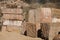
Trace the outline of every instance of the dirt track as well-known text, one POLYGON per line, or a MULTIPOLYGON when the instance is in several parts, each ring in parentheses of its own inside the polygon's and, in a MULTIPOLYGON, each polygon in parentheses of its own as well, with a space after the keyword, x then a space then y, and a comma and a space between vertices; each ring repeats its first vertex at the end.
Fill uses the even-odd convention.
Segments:
POLYGON ((23 35, 18 34, 20 33, 12 32, 0 32, 0 40, 42 40, 39 38, 35 38, 27 37, 23 35))

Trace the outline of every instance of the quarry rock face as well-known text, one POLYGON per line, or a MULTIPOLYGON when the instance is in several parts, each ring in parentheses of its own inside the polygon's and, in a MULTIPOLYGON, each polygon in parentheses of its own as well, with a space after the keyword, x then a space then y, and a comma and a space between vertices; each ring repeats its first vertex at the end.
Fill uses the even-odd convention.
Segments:
MULTIPOLYGON (((57 16, 56 14, 58 14, 59 15, 59 10, 58 11, 52 12, 52 9, 51 8, 40 7, 40 6, 38 6, 39 4, 37 3, 37 4, 32 4, 32 5, 30 5, 22 1, 18 0, 17 1, 15 0, 13 1, 13 0, 8 1, 6 3, 4 3, 4 6, 2 2, 0 6, 1 6, 1 9, 3 14, 3 26, 2 26, 2 30, 4 32, 4 31, 8 31, 8 32, 19 32, 20 34, 24 34, 26 30, 27 31, 27 36, 33 37, 33 38, 36 38, 37 37, 37 32, 39 29, 42 29, 43 32, 43 35, 48 36, 49 37, 49 40, 52 40, 56 34, 57 35, 58 32, 60 31, 60 27, 59 27, 60 25, 57 24, 54 24, 52 23, 52 15, 56 15, 57 16), (41 28, 41 24, 43 24, 42 28, 41 28), (53 14, 53 13, 56 13, 56 14, 53 14), (52 24, 52 25, 49 25, 49 24, 52 24), (46 23, 47 25, 44 24, 46 23), (26 21, 26 20, 28 20, 26 21), (38 4, 38 5, 37 5, 38 4), (38 7, 39 7, 39 8, 38 7)), ((53 9, 56 10, 56 9, 53 9)), ((59 16, 58 17, 59 17, 59 16)), ((1 21, 1 20, 0 20, 1 21)))

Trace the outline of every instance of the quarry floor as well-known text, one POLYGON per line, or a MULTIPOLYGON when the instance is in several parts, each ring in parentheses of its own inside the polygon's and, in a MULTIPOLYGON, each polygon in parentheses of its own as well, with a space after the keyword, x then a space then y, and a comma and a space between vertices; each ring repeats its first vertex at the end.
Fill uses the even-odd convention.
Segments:
POLYGON ((39 38, 34 38, 22 35, 16 32, 0 32, 0 40, 43 40, 39 38))

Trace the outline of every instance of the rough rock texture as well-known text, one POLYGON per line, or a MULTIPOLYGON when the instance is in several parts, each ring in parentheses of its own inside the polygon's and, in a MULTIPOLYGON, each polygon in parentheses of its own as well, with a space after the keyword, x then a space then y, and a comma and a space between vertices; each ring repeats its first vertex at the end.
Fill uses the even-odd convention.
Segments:
POLYGON ((27 23, 27 36, 34 37, 34 38, 37 37, 36 30, 36 25, 31 23, 27 23))
POLYGON ((49 39, 50 40, 52 40, 54 37, 55 36, 59 33, 57 32, 60 32, 60 23, 53 23, 51 27, 50 28, 49 39))

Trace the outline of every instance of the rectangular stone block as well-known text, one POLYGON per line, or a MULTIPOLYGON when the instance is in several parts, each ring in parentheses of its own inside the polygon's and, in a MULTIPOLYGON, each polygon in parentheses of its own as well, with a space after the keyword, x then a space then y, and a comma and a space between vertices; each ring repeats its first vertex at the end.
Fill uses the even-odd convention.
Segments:
POLYGON ((52 17, 51 12, 51 8, 41 8, 41 10, 40 19, 41 23, 51 23, 52 22, 52 18, 51 15, 52 17))
POLYGON ((6 30, 6 26, 4 26, 6 25, 2 26, 2 32, 5 32, 6 30))
POLYGON ((7 26, 7 31, 10 32, 19 32, 19 27, 17 26, 7 26))
POLYGON ((11 19, 15 20, 13 19, 19 20, 23 20, 23 16, 22 15, 18 15, 8 14, 4 14, 3 17, 5 19, 11 19))
POLYGON ((14 9, 4 8, 6 9, 2 9, 2 13, 13 14, 11 13, 16 14, 22 14, 23 13, 22 9, 14 9))

